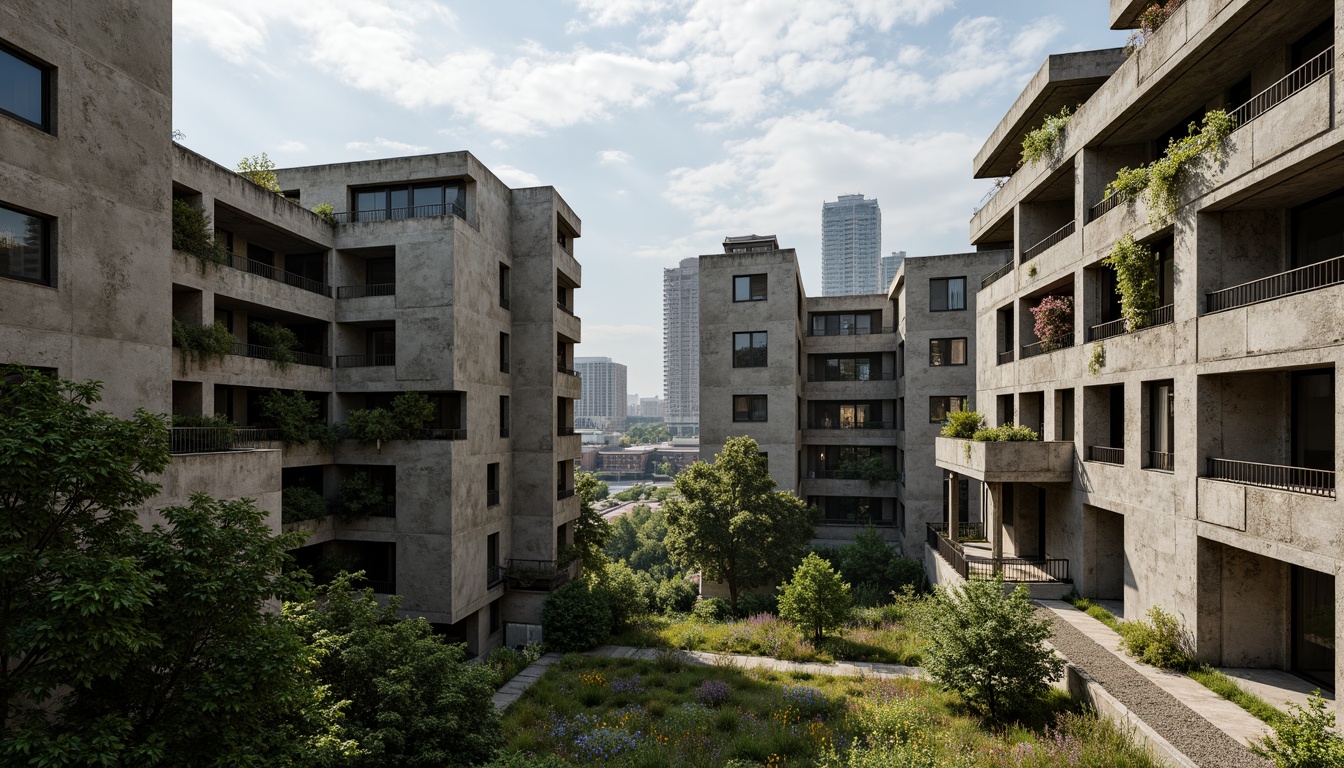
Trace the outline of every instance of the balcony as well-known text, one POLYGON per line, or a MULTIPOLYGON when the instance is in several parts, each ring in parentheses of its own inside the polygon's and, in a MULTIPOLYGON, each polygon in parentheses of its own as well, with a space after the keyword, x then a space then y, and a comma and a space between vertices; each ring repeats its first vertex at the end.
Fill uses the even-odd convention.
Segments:
POLYGON ((580 374, 577 370, 563 366, 564 365, 557 364, 557 373, 563 374, 575 377, 580 377, 580 374))
POLYGON ((844 517, 834 516, 825 516, 818 522, 821 527, 857 527, 862 528, 870 526, 884 528, 896 528, 897 522, 893 519, 886 519, 876 516, 848 516, 844 517))
POLYGON ((259 261, 249 259, 239 254, 229 253, 224 263, 234 269, 295 287, 330 298, 332 294, 331 287, 324 283, 292 273, 283 270, 259 261))
POLYGON ((516 559, 505 561, 504 578, 508 589, 549 592, 568 582, 577 575, 577 562, 562 565, 555 561, 516 559))
POLYGON ((1123 318, 1088 327, 1086 335, 1088 342, 1098 341, 1149 328, 1174 323, 1174 305, 1168 304, 1157 308, 1147 313, 1145 321, 1136 328, 1130 328, 1127 320, 1123 318))
POLYGON ((1071 333, 1066 339, 1047 348, 1043 341, 1038 341, 1021 347, 1019 359, 1024 360, 1047 353, 1069 348, 1074 346, 1074 339, 1071 333))
POLYGON ((416 431, 414 439, 425 440, 466 440, 469 432, 465 429, 425 428, 416 431))
POLYGON ((342 224, 436 217, 450 215, 465 219, 465 209, 460 205, 453 203, 376 210, 344 212, 334 213, 335 223, 342 224))
POLYGON ((1335 475, 1333 471, 1241 461, 1208 457, 1205 477, 1237 484, 1255 486, 1277 490, 1331 498, 1335 497, 1335 475))
MULTIPOLYGON (((236 342, 231 352, 232 355, 272 361, 279 361, 283 353, 274 348, 236 342)), ((303 365, 326 368, 330 368, 332 363, 331 356, 289 350, 288 354, 294 358, 293 362, 303 365)))
POLYGON ((389 503, 361 506, 357 511, 352 511, 346 508, 341 503, 332 504, 332 513, 341 515, 347 518, 369 517, 388 518, 396 518, 396 505, 394 501, 389 503))
POLYGON ((1168 452, 1155 451, 1149 450, 1146 455, 1146 468, 1159 471, 1174 472, 1174 453, 1168 452))
POLYGON ((1124 449, 1112 447, 1094 446, 1087 446, 1087 461, 1118 465, 1124 466, 1124 449))
POLYGON ((997 352, 997 364, 1001 365, 1015 361, 1014 360, 1014 350, 1011 349, 997 352))
POLYGON ((557 501, 567 499, 573 497, 576 492, 574 488, 559 488, 557 491, 557 501))
POLYGON ((1044 238, 1039 242, 1022 252, 1021 263, 1025 264, 1043 253, 1050 248, 1066 239, 1075 232, 1075 221, 1070 221, 1062 227, 1044 238))
POLYGON ((395 283, 344 286, 337 288, 337 299, 350 299, 383 296, 395 296, 395 283))
POLYGON ((839 374, 817 373, 809 373, 807 379, 811 383, 846 382, 889 381, 895 380, 896 376, 893 372, 883 372, 879 371, 862 376, 855 375, 845 376, 839 374))
POLYGON ((1027 583, 1065 583, 1070 581, 1068 560, 1057 558, 1033 558, 1003 557, 998 559, 978 553, 985 551, 977 547, 967 547, 946 537, 946 525, 928 524, 926 532, 926 543, 965 580, 992 580, 996 573, 1002 573, 1005 581, 1027 583))
POLYGON ((255 450, 270 447, 267 444, 280 439, 280 430, 266 429, 223 427, 175 427, 169 429, 169 453, 175 455, 217 452, 255 450))
POLYGON ((980 289, 983 290, 1011 272, 1014 267, 1014 263, 1011 259, 994 271, 986 274, 981 278, 980 289))
POLYGON ((1334 48, 1331 47, 1307 62, 1236 109, 1232 113, 1234 132, 1267 112, 1290 97, 1333 71, 1333 58, 1334 48))
POLYGON ((893 422, 887 421, 864 421, 860 422, 828 421, 809 422, 807 428, 813 430, 889 430, 894 428, 893 422))
POLYGON ((336 368, 351 368, 395 366, 395 354, 380 354, 378 355, 348 355, 336 356, 336 368))
POLYGON ((577 317, 572 307, 567 305, 562 302, 557 301, 557 308, 564 312, 564 313, 574 317, 577 317))
POLYGON ((1206 311, 1210 314, 1344 283, 1344 256, 1332 259, 1245 283, 1206 294, 1206 311))
POLYGON ((1090 207, 1088 211, 1087 222, 1089 223, 1096 220, 1105 214, 1114 209, 1127 202, 1130 198, 1128 194, 1108 194, 1102 200, 1090 207))
POLYGON ((997 482, 1072 483, 1075 444, 1062 441, 1008 442, 980 442, 938 436, 935 440, 935 458, 937 466, 980 481, 997 482))
POLYGON ((896 332, 893 327, 888 326, 878 328, 868 327, 864 328, 856 327, 830 329, 810 327, 806 334, 811 337, 840 336, 864 336, 880 334, 888 334, 896 332))

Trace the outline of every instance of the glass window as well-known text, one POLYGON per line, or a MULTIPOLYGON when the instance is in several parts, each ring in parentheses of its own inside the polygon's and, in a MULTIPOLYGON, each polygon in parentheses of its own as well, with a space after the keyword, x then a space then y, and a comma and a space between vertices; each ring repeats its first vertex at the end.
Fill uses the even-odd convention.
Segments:
POLYGON ((966 338, 930 339, 929 366, 958 366, 966 364, 966 338))
POLYGON ((509 437, 510 431, 510 400, 509 396, 499 396, 499 437, 504 438, 509 437))
POLYGON ((965 396, 930 396, 929 423, 946 423, 949 413, 965 410, 966 402, 965 396))
POLYGON ((510 357, 509 334, 500 332, 499 337, 499 372, 510 373, 510 357))
POLYGON ((764 367, 767 363, 767 332, 745 332, 733 334, 733 367, 737 368, 748 367, 764 367))
POLYGON ((50 70, 7 48, 0 47, 0 112, 28 123, 45 131, 50 131, 49 87, 50 70))
POLYGON ((500 463, 489 463, 487 466, 487 506, 492 506, 500 503, 500 463))
POLYGON ((50 285, 50 255, 49 240, 50 220, 0 206, 0 275, 50 285))
POLYGON ((930 311, 953 311, 965 309, 965 277, 957 277, 955 278, 939 278, 930 280, 930 311))
POLYGON ((386 219, 387 195, 386 190, 376 190, 370 191, 366 190, 356 193, 355 205, 358 221, 379 221, 386 219))
POLYGON ((441 215, 444 197, 444 187, 437 185, 431 186, 418 186, 413 188, 412 192, 413 196, 412 204, 417 210, 415 215, 441 215))
POLYGON ((452 213, 460 216, 464 215, 464 190, 461 184, 432 183, 412 186, 402 185, 391 187, 359 189, 355 191, 355 209, 358 221, 382 221, 390 218, 394 219, 436 216, 452 213))
POLYGON ((734 302, 767 300, 767 277, 764 273, 754 275, 734 276, 734 302))
POLYGON ((767 421, 767 395, 736 395, 733 399, 733 422, 762 422, 767 421))

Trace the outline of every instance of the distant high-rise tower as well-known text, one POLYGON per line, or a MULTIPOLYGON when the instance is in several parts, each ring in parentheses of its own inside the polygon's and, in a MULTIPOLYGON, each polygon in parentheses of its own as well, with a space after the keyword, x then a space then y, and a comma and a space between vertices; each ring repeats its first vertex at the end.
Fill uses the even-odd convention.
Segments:
POLYGON ((576 427, 612 431, 619 431, 625 428, 627 413, 627 365, 613 362, 610 357, 576 357, 573 362, 582 382, 581 398, 575 404, 574 423, 576 427))
POLYGON ((879 292, 884 292, 889 290, 891 283, 899 269, 906 256, 906 251, 895 251, 889 256, 885 256, 881 257, 881 263, 879 271, 879 292))
POLYGON ((679 267, 664 269, 664 418, 670 433, 674 436, 699 435, 699 263, 696 257, 681 260, 679 267))
POLYGON ((823 203, 822 264, 822 296, 875 294, 884 291, 889 285, 879 286, 881 235, 881 215, 877 199, 865 199, 863 194, 839 195, 838 201, 823 203))

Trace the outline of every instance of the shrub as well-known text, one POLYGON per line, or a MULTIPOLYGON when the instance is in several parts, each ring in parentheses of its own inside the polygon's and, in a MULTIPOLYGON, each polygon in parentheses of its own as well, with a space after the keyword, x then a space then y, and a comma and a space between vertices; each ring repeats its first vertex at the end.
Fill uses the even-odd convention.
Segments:
POLYGON ((259 341, 259 346, 265 348, 268 360, 279 370, 284 370, 297 359, 294 353, 300 345, 297 335, 291 330, 278 323, 268 323, 255 321, 249 324, 249 328, 259 341))
POLYGON ((261 154, 243 158, 237 165, 236 170, 239 175, 268 191, 278 194, 282 194, 278 179, 274 171, 275 165, 263 151, 261 154))
POLYGON ((305 444, 313 439, 313 427, 321 423, 319 419, 320 409, 319 404, 299 391, 289 391, 273 390, 260 397, 259 404, 262 418, 280 430, 282 441, 288 446, 305 444))
POLYGON ((334 207, 328 203, 322 203, 313 206, 311 209, 313 213, 323 220, 327 224, 332 225, 336 224, 334 207))
POLYGON ((174 199, 172 203, 172 245, 173 249, 196 256, 204 263, 213 264, 221 264, 227 261, 228 253, 216 239, 210 216, 202 210, 182 200, 174 199))
POLYGON ((853 542, 836 549, 816 551, 818 555, 831 563, 846 581, 852 585, 851 598, 855 605, 877 605, 889 601, 892 593, 904 589, 907 585, 916 590, 923 590, 927 584, 922 564, 917 560, 899 556, 895 548, 890 545, 875 528, 869 526, 857 534, 853 542))
POLYGON ((1138 19, 1140 28, 1131 34, 1124 49, 1126 56, 1132 55, 1143 48, 1151 37, 1157 32, 1184 2, 1184 0, 1168 0, 1164 3, 1155 3, 1149 6, 1139 14, 1138 19))
POLYGON ((814 643, 819 644, 822 640, 825 632, 839 628, 849 616, 850 606, 850 585, 842 580, 834 571, 828 562, 814 553, 809 553, 795 570, 791 580, 782 585, 779 602, 780 616, 803 626, 813 633, 814 643))
POLYGON ((898 476, 896 469, 888 464, 880 455, 871 454, 861 459, 852 458, 841 461, 837 468, 837 477, 844 479, 862 479, 874 484, 878 482, 895 480, 898 476))
POLYGON ((608 562, 599 570, 587 571, 585 575, 593 592, 601 596, 607 603, 611 617, 610 632, 615 633, 626 629, 634 620, 647 614, 649 609, 642 583, 634 571, 623 562, 608 562))
POLYGON ((183 323, 175 318, 172 321, 172 341, 181 351, 181 369, 185 376, 188 359, 198 365, 212 359, 221 360, 232 351, 236 340, 232 332, 224 324, 217 321, 208 325, 183 323))
POLYGON ((575 580, 564 585, 549 595, 543 606, 541 616, 545 643, 548 650, 557 651, 562 653, 587 650, 604 642, 612 625, 611 609, 603 595, 592 590, 585 580, 575 580))
POLYGON ((691 611, 695 605, 698 594, 694 584, 682 576, 678 576, 660 582, 656 589, 653 605, 660 613, 678 612, 683 613, 691 611))
POLYGON ((392 499, 385 491, 381 483, 377 481, 367 472, 357 472, 342 481, 339 490, 339 509, 338 516, 343 520, 349 520, 367 516, 375 512, 378 508, 390 503, 392 499))
POLYGON ((501 686, 510 680, 542 655, 540 646, 536 645, 525 646, 521 651, 512 649, 506 646, 500 646, 494 649, 486 660, 485 664, 496 673, 497 678, 496 685, 501 686))
POLYGON ((1335 730, 1335 715, 1317 690, 1310 695, 1307 707, 1289 703, 1289 712, 1280 719, 1273 734, 1251 745, 1254 752, 1273 761, 1277 768, 1339 768, 1344 765, 1344 742, 1335 730))
POLYGON ((1073 335, 1073 298, 1049 295, 1042 298, 1037 307, 1032 307, 1030 311, 1034 318, 1034 332, 1039 339, 1043 351, 1049 351, 1066 346, 1073 335))
POLYGON ((1122 638, 1121 647, 1128 653, 1143 662, 1160 668, 1182 671, 1190 669, 1194 663, 1190 637, 1178 618, 1157 606, 1152 606, 1146 614, 1147 620, 1128 620, 1120 622, 1118 631, 1122 638))
POLYGON ((739 615, 745 617, 763 614, 779 615, 779 599, 777 595, 769 593, 749 593, 739 596, 738 607, 739 615))
POLYGON ((1044 158, 1049 158, 1053 161, 1057 159, 1065 130, 1072 117, 1070 109, 1066 106, 1056 115, 1048 115, 1044 120, 1042 126, 1027 133, 1022 143, 1021 158, 1017 166, 1020 167, 1044 158))
POLYGON ((692 617, 700 621, 713 622, 720 622, 729 620, 734 617, 730 604, 722 598, 712 597, 706 598, 702 597, 694 605, 691 612, 692 617))
POLYGON ((1031 442, 1040 440, 1039 435, 1029 427, 1007 423, 997 427, 978 430, 972 438, 975 442, 1031 442))
POLYGON ((351 438, 364 442, 376 442, 380 448, 383 441, 403 439, 412 439, 434 418, 436 410, 433 402, 421 393, 412 391, 399 394, 391 401, 389 409, 379 407, 353 410, 347 415, 346 430, 351 438))
POLYGON ((940 434, 944 437, 966 439, 972 438, 974 434, 985 426, 985 417, 977 411, 959 411, 947 414, 947 422, 942 428, 940 434))
POLYGON ((288 487, 282 489, 282 523, 293 523, 313 519, 319 519, 329 514, 329 506, 327 501, 319 494, 309 488, 301 487, 288 487))
POLYGON ((944 688, 958 692, 972 705, 981 708, 992 718, 1019 711, 1041 697, 1049 689, 1049 681, 1058 676, 1063 664, 1044 643, 1053 634, 1049 621, 1036 616, 1025 586, 1020 584, 1006 595, 1001 574, 991 581, 970 581, 957 589, 937 588, 928 608, 929 646, 924 656, 925 668, 944 688))

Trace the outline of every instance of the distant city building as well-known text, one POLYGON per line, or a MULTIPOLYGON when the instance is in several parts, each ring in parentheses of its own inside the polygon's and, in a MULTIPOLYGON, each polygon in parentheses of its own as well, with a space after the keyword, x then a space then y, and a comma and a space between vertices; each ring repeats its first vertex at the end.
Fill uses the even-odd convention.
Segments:
POLYGON ((627 416, 639 416, 639 404, 640 398, 638 394, 627 393, 626 400, 626 410, 627 416))
POLYGON ((594 429, 606 431, 618 431, 625 428, 627 413, 627 366, 614 362, 608 357, 576 357, 573 362, 582 382, 581 397, 575 404, 575 427, 581 429, 594 429))
POLYGON ((906 257, 906 251, 895 251, 889 256, 882 256, 879 271, 879 291, 887 291, 890 287, 906 257))
POLYGON ((877 199, 865 199, 863 194, 840 195, 837 201, 823 203, 822 242, 822 296, 870 295, 884 292, 889 285, 879 285, 881 237, 881 215, 877 199))
POLYGON ((645 398, 639 398, 636 416, 645 417, 659 418, 663 417, 663 402, 660 396, 645 398))
POLYGON ((679 267, 664 269, 664 417, 672 435, 697 435, 699 431, 699 259, 694 257, 681 260, 679 267))

